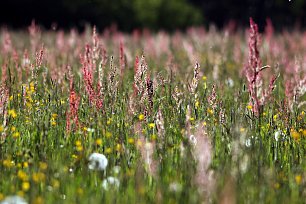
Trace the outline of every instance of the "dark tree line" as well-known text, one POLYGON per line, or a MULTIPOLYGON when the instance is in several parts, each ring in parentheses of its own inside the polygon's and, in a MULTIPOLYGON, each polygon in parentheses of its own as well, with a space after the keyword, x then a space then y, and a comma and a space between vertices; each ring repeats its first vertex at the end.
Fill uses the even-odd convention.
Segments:
POLYGON ((0 7, 0 25, 6 25, 15 28, 21 28, 29 25, 32 19, 36 19, 37 22, 48 29, 54 23, 63 28, 78 27, 76 28, 83 29, 86 23, 96 24, 98 28, 102 29, 115 23, 120 30, 131 31, 136 28, 140 28, 147 27, 156 30, 162 28, 168 30, 183 29, 191 25, 196 25, 203 24, 207 26, 212 23, 216 24, 219 28, 225 25, 231 20, 234 20, 238 25, 243 26, 247 25, 249 17, 253 17, 258 24, 263 28, 266 18, 270 17, 274 25, 280 29, 284 26, 291 27, 295 25, 306 26, 306 0, 266 0, 162 0, 6 0, 1 2, 0 7))

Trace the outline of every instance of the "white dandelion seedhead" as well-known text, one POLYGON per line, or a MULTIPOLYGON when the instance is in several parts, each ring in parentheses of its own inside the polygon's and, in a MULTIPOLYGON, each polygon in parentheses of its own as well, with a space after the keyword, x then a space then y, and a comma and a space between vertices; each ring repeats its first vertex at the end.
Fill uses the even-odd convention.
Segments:
POLYGON ((105 156, 105 155, 98 153, 92 153, 89 157, 89 163, 88 168, 91 170, 105 170, 108 164, 108 161, 106 157, 105 156))
POLYGON ((195 146, 197 143, 197 139, 194 135, 190 135, 189 139, 191 143, 191 144, 195 146))
POLYGON ((278 141, 280 137, 280 131, 276 131, 274 137, 276 141, 278 141))
POLYGON ((115 189, 119 188, 120 184, 120 181, 115 177, 114 177, 111 176, 107 178, 103 180, 102 185, 102 187, 106 190, 108 190, 110 188, 115 188, 115 189))
POLYGON ((19 196, 15 196, 17 195, 13 196, 9 196, 5 198, 1 203, 0 201, 0 204, 27 204, 26 200, 23 198, 19 196))

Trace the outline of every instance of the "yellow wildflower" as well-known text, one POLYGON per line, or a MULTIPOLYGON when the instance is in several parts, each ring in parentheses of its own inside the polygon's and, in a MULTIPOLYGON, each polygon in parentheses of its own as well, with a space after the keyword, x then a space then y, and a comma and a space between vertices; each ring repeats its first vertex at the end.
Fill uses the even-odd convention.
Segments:
POLYGON ((195 103, 195 107, 198 108, 199 106, 199 101, 196 101, 195 103))
POLYGON ((83 151, 83 147, 81 146, 76 146, 76 150, 79 152, 83 151))
POLYGON ((210 113, 208 114, 213 115, 214 111, 212 109, 208 108, 207 109, 207 113, 210 113))
POLYGON ((44 202, 43 198, 40 196, 38 196, 38 197, 34 199, 33 204, 43 204, 44 202))
POLYGON ((12 138, 16 138, 15 139, 19 137, 20 135, 20 133, 18 132, 14 132, 12 136, 14 137, 12 138))
POLYGON ((58 180, 54 179, 53 178, 52 183, 53 188, 59 188, 60 186, 60 182, 58 180))
POLYGON ((112 149, 110 148, 106 148, 105 152, 108 154, 110 154, 112 151, 112 149))
POLYGON ((144 120, 145 116, 143 114, 139 114, 138 118, 140 121, 144 120))
POLYGON ((43 162, 39 162, 39 169, 42 170, 46 170, 48 166, 47 163, 43 162))
POLYGON ((153 141, 157 139, 157 136, 154 134, 151 135, 151 140, 153 140, 153 141))
POLYGON ((295 176, 295 180, 298 186, 299 185, 302 183, 302 176, 301 175, 297 175, 295 176))
POLYGON ((28 191, 30 188, 30 183, 28 182, 23 182, 22 185, 22 190, 24 191, 28 191))
POLYGON ((37 172, 39 173, 33 173, 32 176, 32 180, 37 183, 42 182, 44 182, 46 178, 45 174, 41 172, 37 172))
POLYGON ((116 146, 116 151, 120 151, 121 149, 121 144, 118 143, 116 146))
POLYGON ((8 111, 9 116, 13 117, 11 118, 16 118, 17 116, 17 114, 15 110, 13 109, 9 110, 8 111))
POLYGON ((291 131, 291 135, 294 140, 298 141, 300 138, 300 133, 299 133, 296 131, 291 131))
POLYGON ((95 144, 99 146, 103 145, 102 144, 102 140, 103 139, 100 138, 96 139, 95 144))
POLYGON ((77 140, 75 143, 76 146, 81 146, 82 144, 80 140, 77 140))
POLYGON ((9 159, 5 159, 4 161, 3 159, 3 165, 8 168, 14 167, 15 165, 14 161, 13 161, 9 159))
POLYGON ((247 105, 247 109, 250 110, 252 110, 253 106, 252 108, 252 105, 247 105))
POLYGON ((4 199, 4 196, 1 192, 0 195, 0 201, 4 199))
POLYGON ((134 142, 134 138, 128 138, 128 143, 130 144, 134 144, 135 140, 134 142))
POLYGON ((113 135, 111 133, 107 131, 106 133, 106 137, 109 138, 113 135))
POLYGON ((153 129, 155 126, 155 124, 153 123, 149 123, 148 126, 149 128, 153 129))
POLYGON ((28 179, 28 176, 24 171, 20 170, 17 172, 17 176, 20 180, 24 181, 28 181, 29 177, 28 179))

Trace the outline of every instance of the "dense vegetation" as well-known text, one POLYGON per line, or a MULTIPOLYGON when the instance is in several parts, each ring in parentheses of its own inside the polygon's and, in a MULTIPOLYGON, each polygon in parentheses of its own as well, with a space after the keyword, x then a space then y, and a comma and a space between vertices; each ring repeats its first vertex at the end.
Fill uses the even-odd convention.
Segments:
POLYGON ((177 32, 172 35, 164 32, 153 34, 147 31, 135 32, 131 35, 109 30, 99 33, 93 28, 80 34, 73 30, 69 33, 48 31, 41 32, 38 26, 33 23, 29 28, 29 32, 14 32, 3 29, 1 34, 0 143, 0 203, 18 199, 19 203, 301 203, 306 201, 306 163, 305 159, 306 143, 305 97, 306 85, 305 64, 306 41, 302 32, 274 34, 272 24, 268 25, 265 33, 259 34, 257 26, 251 19, 249 31, 235 33, 226 29, 221 32, 199 28, 191 28, 185 33, 177 32))

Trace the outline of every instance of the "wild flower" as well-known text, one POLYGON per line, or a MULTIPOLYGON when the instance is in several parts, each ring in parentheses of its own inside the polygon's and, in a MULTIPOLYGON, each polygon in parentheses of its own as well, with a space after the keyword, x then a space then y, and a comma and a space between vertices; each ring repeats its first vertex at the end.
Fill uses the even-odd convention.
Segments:
POLYGON ((27 204, 28 202, 23 198, 19 196, 15 195, 14 196, 10 196, 6 197, 3 201, 0 202, 0 204, 27 204))
POLYGON ((120 182, 118 178, 110 176, 103 180, 102 184, 102 188, 105 190, 114 189, 118 189, 120 185, 120 182))
POLYGON ((197 89, 199 78, 199 72, 200 66, 198 62, 196 62, 194 68, 194 73, 191 85, 191 93, 194 94, 195 94, 196 89, 197 89))
POLYGON ((98 153, 92 153, 89 157, 89 161, 88 168, 91 170, 98 170, 102 171, 105 170, 108 164, 108 161, 106 157, 105 156, 105 155, 98 153))
POLYGON ((73 121, 75 125, 75 129, 79 127, 78 111, 79 107, 79 103, 80 99, 79 97, 74 90, 72 86, 70 89, 69 105, 69 109, 66 114, 66 130, 69 132, 71 129, 71 120, 73 121))
POLYGON ((256 25, 251 17, 250 19, 249 42, 249 46, 248 63, 245 67, 244 70, 248 83, 248 87, 250 98, 250 103, 253 109, 252 110, 258 117, 260 110, 265 103, 267 103, 275 87, 275 82, 277 77, 273 76, 270 81, 269 87, 266 91, 262 89, 263 83, 261 72, 265 69, 271 66, 261 66, 261 62, 258 47, 258 36, 259 36, 257 23, 256 25))

